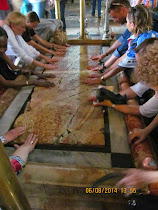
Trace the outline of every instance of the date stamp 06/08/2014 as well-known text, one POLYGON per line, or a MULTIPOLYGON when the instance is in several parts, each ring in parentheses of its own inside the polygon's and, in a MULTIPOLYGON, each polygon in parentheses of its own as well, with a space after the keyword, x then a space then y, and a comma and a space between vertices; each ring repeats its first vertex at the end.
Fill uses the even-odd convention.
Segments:
POLYGON ((112 188, 108 187, 107 188, 103 188, 99 187, 101 188, 85 188, 85 192, 88 194, 94 194, 92 193, 97 194, 112 194, 112 193, 114 194, 119 192, 120 193, 126 194, 127 193, 132 193, 130 194, 135 193, 136 193, 136 188, 118 188, 120 189, 116 188, 112 188))

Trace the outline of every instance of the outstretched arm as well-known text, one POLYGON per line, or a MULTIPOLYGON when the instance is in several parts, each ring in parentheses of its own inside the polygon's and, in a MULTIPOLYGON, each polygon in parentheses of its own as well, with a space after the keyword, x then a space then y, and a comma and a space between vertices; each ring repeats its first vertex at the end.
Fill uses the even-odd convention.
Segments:
POLYGON ((103 102, 94 102, 94 105, 97 106, 106 106, 112 108, 125 114, 140 115, 139 106, 140 105, 124 105, 112 104, 112 102, 108 100, 104 100, 103 102))
POLYGON ((27 161, 29 153, 33 150, 38 140, 38 138, 36 138, 36 135, 32 134, 28 136, 23 145, 19 146, 15 144, 14 147, 15 145, 16 150, 9 159, 10 159, 11 164, 15 172, 18 173, 25 165, 27 161))
POLYGON ((135 143, 135 144, 139 144, 140 142, 144 141, 147 136, 149 135, 152 130, 158 126, 158 115, 156 115, 156 116, 153 120, 147 127, 143 129, 139 129, 135 128, 131 134, 129 136, 129 142, 131 143, 134 138, 138 138, 138 139, 135 143))
POLYGON ((100 55, 94 56, 91 57, 92 60, 95 60, 100 61, 105 57, 109 55, 114 52, 116 48, 118 48, 121 44, 121 42, 117 40, 116 40, 110 48, 104 53, 100 55))
POLYGON ((153 183, 157 183, 158 181, 158 171, 147 171, 140 169, 130 169, 125 172, 125 174, 126 176, 118 182, 116 186, 119 188, 124 188, 129 189, 129 192, 126 193, 126 196, 130 195, 130 188, 136 188, 138 190, 142 188, 146 185, 153 183))
POLYGON ((32 46, 36 49, 44 52, 47 53, 54 55, 55 54, 54 51, 48 49, 37 43, 33 40, 32 40, 28 42, 27 43, 32 46))

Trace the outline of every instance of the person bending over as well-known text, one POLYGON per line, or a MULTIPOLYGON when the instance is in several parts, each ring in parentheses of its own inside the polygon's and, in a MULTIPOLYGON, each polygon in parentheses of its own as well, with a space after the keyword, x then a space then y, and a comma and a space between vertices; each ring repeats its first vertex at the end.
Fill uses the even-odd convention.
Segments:
MULTIPOLYGON (((55 84, 45 80, 34 80, 23 82, 25 81, 16 81, 17 74, 16 69, 17 71, 17 66, 15 66, 11 60, 6 56, 5 52, 7 49, 7 41, 8 37, 6 32, 1 26, 0 28, 0 85, 3 87, 20 87, 30 85, 42 86, 47 87, 53 87, 54 85, 55 84)), ((33 72, 30 72, 40 77, 38 78, 45 79, 46 77, 50 77, 54 78, 55 76, 56 75, 46 74, 41 74, 33 72)), ((21 70, 21 74, 22 72, 24 70, 21 70)))
MULTIPOLYGON (((141 115, 145 117, 150 118, 155 117, 155 118, 151 124, 145 129, 140 131, 147 131, 144 135, 141 134, 142 138, 136 143, 139 143, 145 139, 146 135, 155 128, 158 121, 158 117, 156 116, 158 113, 158 61, 157 63, 158 56, 157 51, 158 53, 158 39, 156 38, 152 38, 145 40, 136 50, 136 58, 138 62, 135 68, 132 76, 135 81, 139 81, 138 83, 125 90, 119 93, 123 96, 123 95, 126 95, 128 99, 131 99, 136 97, 139 96, 141 97, 148 89, 153 89, 155 92, 154 96, 149 99, 145 104, 141 105, 134 105, 118 104, 114 104, 109 100, 105 100, 102 102, 94 102, 95 106, 102 106, 113 107, 114 109, 126 114, 137 115, 141 115)), ((135 136, 136 134, 131 135, 130 139, 132 140, 135 136)), ((137 130, 133 131, 136 132, 137 130)))
MULTIPOLYGON (((126 30, 122 36, 117 40, 114 43, 106 52, 100 55, 94 56, 91 57, 92 60, 95 60, 99 62, 105 57, 113 53, 109 59, 104 63, 104 68, 108 68, 111 65, 120 57, 127 51, 128 47, 128 38, 130 37, 131 33, 127 28, 126 30)), ((115 20, 113 21, 121 24, 125 24, 126 22, 126 18, 130 8, 130 5, 128 0, 114 0, 110 3, 109 10, 110 16, 115 20)), ((153 30, 158 32, 158 17, 155 12, 151 12, 152 16, 152 22, 153 20, 152 28, 153 30)), ((90 67, 90 69, 95 70, 102 70, 102 66, 98 66, 94 67, 90 67)))
POLYGON ((52 70, 57 68, 57 66, 52 65, 52 64, 54 61, 52 59, 48 58, 39 52, 34 48, 26 43, 22 37, 21 35, 23 34, 26 29, 26 17, 22 14, 19 12, 11 12, 7 17, 6 22, 7 20, 7 25, 4 25, 4 29, 6 30, 8 37, 8 41, 6 55, 14 59, 18 57, 26 64, 34 64, 37 66, 44 67, 42 68, 48 69, 52 69, 52 70), (41 58, 43 59, 50 64, 46 64, 41 62, 42 61, 38 61, 37 58, 41 58))
POLYGON ((135 7, 130 9, 128 14, 127 17, 127 24, 126 24, 128 29, 132 34, 128 40, 128 51, 119 59, 109 68, 102 74, 98 74, 90 75, 90 77, 94 77, 96 78, 87 79, 84 83, 89 85, 96 84, 100 83, 122 71, 126 69, 128 74, 130 74, 132 69, 134 68, 136 64, 135 53, 134 49, 142 42, 146 39, 152 37, 158 37, 158 33, 152 30, 151 31, 152 22, 152 18, 149 9, 142 5, 139 5, 135 7))
POLYGON ((32 11, 28 13, 27 12, 26 19, 26 30, 22 35, 23 39, 30 45, 37 49, 38 50, 42 51, 46 53, 49 53, 53 55, 61 55, 66 51, 66 47, 61 46, 57 45, 54 44, 46 41, 36 34, 34 30, 37 26, 40 21, 40 20, 36 13, 32 11), (52 50, 46 48, 51 48, 55 47, 55 49, 63 51, 63 53, 61 52, 56 51, 52 51, 52 50), (36 41, 38 42, 35 42, 36 41))

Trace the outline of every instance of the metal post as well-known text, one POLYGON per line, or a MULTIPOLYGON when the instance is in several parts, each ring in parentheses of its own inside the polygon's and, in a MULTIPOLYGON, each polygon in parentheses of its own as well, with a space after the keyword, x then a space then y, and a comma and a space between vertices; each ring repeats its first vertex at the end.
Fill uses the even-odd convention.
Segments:
POLYGON ((85 6, 85 0, 80 0, 80 39, 84 39, 84 30, 85 32, 84 26, 85 28, 84 20, 85 16, 84 18, 85 6))
POLYGON ((31 208, 23 191, 22 190, 20 185, 17 179, 14 171, 11 165, 8 157, 6 153, 3 145, 0 140, 0 155, 1 153, 0 162, 0 206, 2 209, 13 210, 30 210, 31 208))
POLYGON ((104 40, 109 38, 109 10, 108 12, 110 2, 109 1, 109 0, 106 1, 105 16, 104 31, 103 38, 102 39, 104 40))
POLYGON ((60 9, 60 0, 55 0, 55 13, 56 19, 57 19, 61 20, 60 9))

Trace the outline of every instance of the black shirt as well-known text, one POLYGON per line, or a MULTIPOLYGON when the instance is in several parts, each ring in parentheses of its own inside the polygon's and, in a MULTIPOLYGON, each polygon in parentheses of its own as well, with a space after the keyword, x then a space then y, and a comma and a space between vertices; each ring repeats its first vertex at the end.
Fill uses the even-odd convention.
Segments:
POLYGON ((34 30, 32 29, 30 29, 26 27, 26 31, 24 32, 22 36, 25 41, 26 42, 27 42, 31 41, 33 36, 36 34, 34 30))
POLYGON ((7 80, 15 80, 16 76, 15 72, 14 72, 8 68, 8 66, 4 60, 0 57, 0 74, 7 80))

